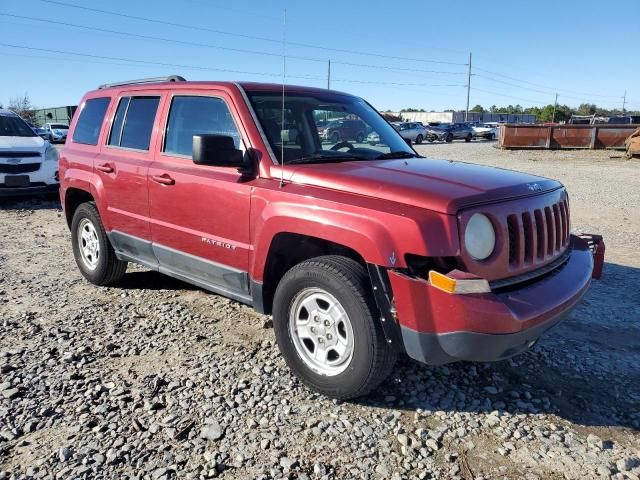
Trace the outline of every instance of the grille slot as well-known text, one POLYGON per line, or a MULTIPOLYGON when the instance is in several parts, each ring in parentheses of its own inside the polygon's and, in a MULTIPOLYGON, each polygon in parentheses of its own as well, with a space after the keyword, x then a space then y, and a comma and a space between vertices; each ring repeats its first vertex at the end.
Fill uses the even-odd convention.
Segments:
POLYGON ((0 158, 35 158, 41 156, 40 152, 34 151, 0 151, 0 158))
POLYGON ((530 211, 525 211, 520 214, 511 214, 507 216, 507 231, 509 243, 509 264, 512 269, 543 263, 556 257, 564 251, 569 240, 570 232, 569 211, 566 199, 554 204, 530 211))
POLYGON ((40 163, 25 163, 23 164, 0 164, 0 173, 5 174, 21 174, 33 172, 37 171, 40 167, 40 163))

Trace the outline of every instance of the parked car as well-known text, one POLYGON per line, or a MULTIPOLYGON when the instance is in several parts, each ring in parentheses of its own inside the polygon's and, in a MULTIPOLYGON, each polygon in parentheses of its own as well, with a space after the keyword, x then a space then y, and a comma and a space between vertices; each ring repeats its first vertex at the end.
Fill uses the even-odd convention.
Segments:
POLYGON ((473 131, 473 138, 483 138, 487 140, 494 140, 498 135, 498 131, 497 124, 476 122, 471 124, 470 125, 473 131))
POLYGON ((339 120, 334 120, 329 122, 323 127, 318 128, 319 135, 322 141, 326 141, 334 144, 343 141, 354 140, 358 143, 362 143, 366 137, 367 127, 362 121, 353 119, 341 119, 339 120))
POLYGON ((402 123, 398 126, 398 130, 400 134, 405 140, 409 140, 417 144, 421 144, 425 137, 425 128, 421 123, 417 122, 406 122, 402 123))
POLYGON ((64 124, 58 123, 44 123, 43 128, 47 133, 48 139, 52 144, 57 142, 61 143, 65 142, 67 137, 69 126, 64 124))
POLYGON ((59 186, 58 179, 58 153, 56 148, 36 134, 28 124, 13 111, 0 109, 0 196, 7 196, 29 194, 37 194, 57 191, 59 186))
POLYGON ((366 138, 366 143, 371 144, 369 145, 375 146, 381 143, 381 139, 379 134, 376 131, 369 133, 366 138))
POLYGON ((400 353, 427 364, 500 360, 530 349, 542 334, 566 317, 588 290, 595 261, 590 245, 600 241, 597 237, 580 237, 570 234, 568 193, 559 181, 508 170, 420 157, 373 107, 358 97, 323 89, 287 85, 286 109, 298 122, 299 141, 294 145, 284 143, 274 118, 282 118, 282 87, 268 84, 224 82, 188 82, 173 76, 173 80, 110 84, 84 95, 60 157, 61 199, 77 266, 86 279, 97 285, 112 285, 124 276, 130 261, 253 306, 258 312, 272 315, 276 341, 290 369, 311 389, 337 399, 363 396, 385 380, 400 353), (340 112, 359 119, 379 135, 381 146, 375 148, 346 141, 333 145, 323 144, 313 119, 340 112))
POLYGON ((451 142, 456 139, 463 139, 467 142, 471 141, 473 137, 473 130, 469 125, 462 123, 442 123, 436 126, 430 126, 426 128, 426 137, 428 141, 432 142, 436 140, 441 141, 451 142))

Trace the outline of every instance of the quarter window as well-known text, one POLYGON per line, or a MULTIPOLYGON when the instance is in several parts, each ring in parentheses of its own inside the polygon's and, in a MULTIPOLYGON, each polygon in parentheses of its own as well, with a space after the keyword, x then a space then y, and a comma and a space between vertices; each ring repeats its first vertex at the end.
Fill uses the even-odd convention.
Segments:
POLYGON ((92 145, 97 145, 101 127, 104 119, 105 114, 111 99, 107 97, 101 98, 90 99, 86 101, 76 124, 73 136, 73 142, 78 143, 92 145))
POLYGON ((210 134, 226 135, 233 138, 236 148, 240 148, 240 136, 226 103, 221 99, 213 97, 187 96, 175 96, 172 101, 167 125, 164 152, 179 155, 192 156, 193 135, 210 134))

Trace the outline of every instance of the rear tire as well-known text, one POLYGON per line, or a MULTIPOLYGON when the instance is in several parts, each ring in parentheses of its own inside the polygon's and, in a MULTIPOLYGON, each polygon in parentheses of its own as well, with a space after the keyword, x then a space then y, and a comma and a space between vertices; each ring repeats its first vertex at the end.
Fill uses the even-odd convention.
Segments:
POLYGON ((273 320, 276 339, 283 356, 290 369, 309 388, 326 396, 343 400, 367 395, 390 375, 398 353, 386 341, 378 320, 379 313, 372 295, 370 280, 364 267, 352 259, 339 256, 322 256, 305 261, 293 267, 284 275, 275 292, 273 307, 273 320))
POLYGON ((333 143, 338 143, 340 139, 340 136, 338 132, 333 132, 330 136, 330 142, 333 143))
POLYGON ((465 136, 465 142, 469 143, 469 141, 470 143, 472 139, 472 135, 469 134, 469 136, 468 134, 466 138, 465 136))
POLYGON ((417 144, 421 144, 423 140, 423 137, 420 133, 416 138, 415 143, 417 144))
POLYGON ((104 286, 117 282, 124 276, 128 263, 118 259, 102 224, 98 210, 93 202, 89 202, 80 205, 74 213, 71 228, 73 253, 79 269, 84 277, 93 284, 104 286))
POLYGON ((363 137, 365 136, 361 133, 357 135, 356 140, 357 143, 361 143, 363 142, 365 137, 363 137))
POLYGON ((488 135, 487 140, 492 141, 494 140, 495 136, 496 135, 492 133, 488 135))
POLYGON ((447 143, 451 143, 453 140, 453 136, 450 132, 446 137, 445 140, 447 143))

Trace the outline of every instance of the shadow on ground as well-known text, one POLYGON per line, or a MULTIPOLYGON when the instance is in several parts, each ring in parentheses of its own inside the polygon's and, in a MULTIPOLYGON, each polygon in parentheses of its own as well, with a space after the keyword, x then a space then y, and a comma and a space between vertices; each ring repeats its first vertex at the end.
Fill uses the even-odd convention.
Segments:
POLYGON ((31 197, 0 197, 0 210, 32 210, 55 209, 60 209, 61 207, 59 197, 57 193, 52 193, 31 197))
POLYGON ((199 290, 199 287, 190 284, 152 270, 147 270, 143 271, 128 271, 122 279, 113 285, 113 287, 131 290, 199 290))

